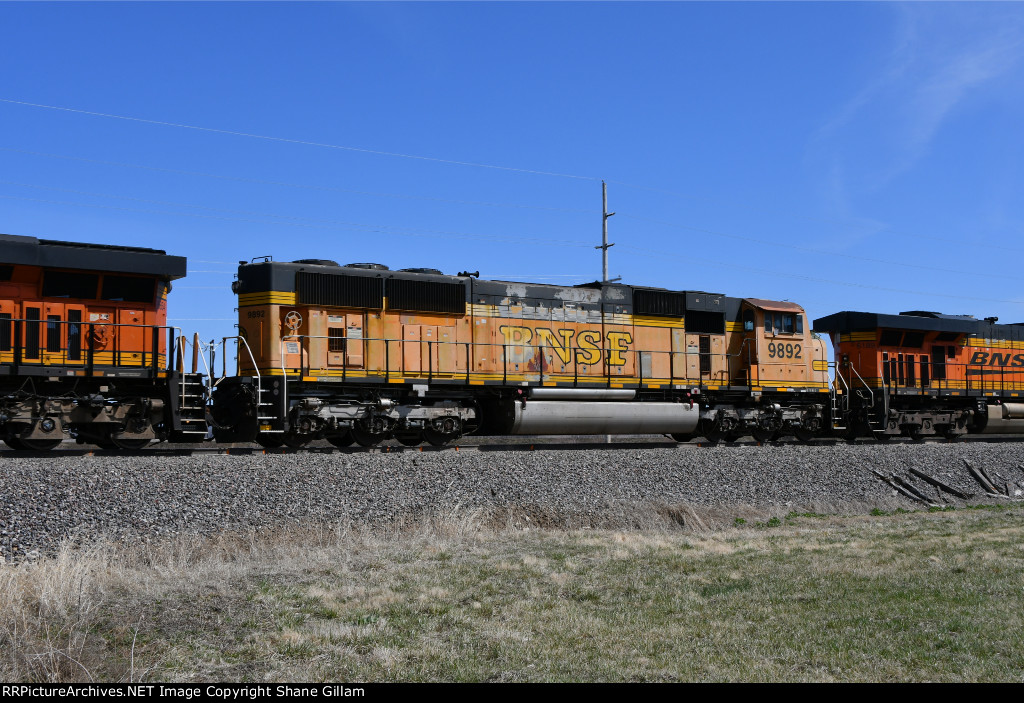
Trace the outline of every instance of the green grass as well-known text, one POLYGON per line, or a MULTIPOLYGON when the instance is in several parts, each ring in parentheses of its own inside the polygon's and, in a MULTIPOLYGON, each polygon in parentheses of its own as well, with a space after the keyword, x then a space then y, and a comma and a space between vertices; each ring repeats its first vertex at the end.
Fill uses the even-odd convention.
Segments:
POLYGON ((105 655, 87 666, 99 680, 127 679, 123 667, 130 647, 138 670, 157 680, 536 681, 1020 681, 1024 667, 1024 508, 976 505, 972 510, 884 513, 843 517, 806 512, 702 534, 679 531, 650 532, 434 530, 386 535, 342 535, 332 542, 309 546, 298 533, 269 543, 247 542, 244 554, 198 546, 187 562, 171 569, 156 555, 105 575, 88 631, 105 655))

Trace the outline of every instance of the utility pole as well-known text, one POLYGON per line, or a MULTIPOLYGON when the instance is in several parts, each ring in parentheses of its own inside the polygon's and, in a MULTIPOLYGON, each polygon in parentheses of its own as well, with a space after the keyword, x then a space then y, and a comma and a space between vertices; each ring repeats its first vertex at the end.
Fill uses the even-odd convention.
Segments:
POLYGON ((607 188, 606 183, 602 180, 602 193, 603 207, 602 211, 603 215, 602 220, 602 245, 595 247, 602 250, 602 282, 609 282, 608 259, 608 249, 615 244, 608 243, 608 219, 615 214, 614 212, 608 213, 607 196, 607 188))
MULTIPOLYGON (((615 214, 614 212, 608 213, 607 196, 607 187, 605 181, 602 180, 602 245, 595 247, 602 250, 602 282, 606 283, 611 281, 609 280, 608 261, 608 249, 615 244, 608 243, 608 219, 615 214)), ((606 433, 606 443, 611 444, 611 435, 606 433)))

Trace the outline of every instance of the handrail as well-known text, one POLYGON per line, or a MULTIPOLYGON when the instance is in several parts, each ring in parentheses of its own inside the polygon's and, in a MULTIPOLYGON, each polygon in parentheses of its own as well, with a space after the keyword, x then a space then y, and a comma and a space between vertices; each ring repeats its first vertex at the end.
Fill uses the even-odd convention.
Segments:
MULTIPOLYGON (((634 373, 626 377, 611 373, 613 368, 624 368, 609 364, 609 353, 618 350, 601 347, 552 347, 545 344, 511 344, 499 342, 470 343, 461 341, 421 340, 383 337, 361 337, 354 341, 370 344, 382 344, 387 352, 379 369, 367 369, 366 374, 383 377, 386 382, 396 375, 423 377, 428 381, 472 374, 472 347, 484 347, 498 350, 501 356, 495 359, 495 372, 508 384, 510 373, 535 373, 541 383, 557 378, 576 384, 593 377, 586 374, 586 368, 601 365, 607 372, 596 376, 604 382, 620 381, 640 384, 666 380, 672 388, 680 382, 688 385, 709 383, 728 384, 732 360, 751 356, 752 346, 747 339, 734 354, 727 351, 709 354, 713 358, 721 359, 722 364, 717 373, 699 380, 685 377, 689 358, 710 356, 697 350, 622 349, 623 357, 636 366, 634 373), (426 366, 405 371, 404 349, 409 345, 426 345, 426 366), (543 355, 543 365, 530 372, 510 369, 509 365, 527 363, 527 358, 513 359, 526 350, 543 355), (465 369, 458 369, 463 353, 451 358, 453 367, 438 371, 434 365, 442 360, 441 349, 464 347, 465 369), (580 357, 599 350, 603 359, 591 364, 584 363, 580 357), (559 362, 548 358, 552 351, 557 352, 558 358, 567 357, 568 361, 563 361, 564 371, 554 371, 559 362), (651 354, 651 374, 642 369, 643 354, 651 354), (392 344, 398 344, 398 366, 392 364, 392 344), (658 364, 667 364, 664 378, 653 371, 658 364), (683 364, 682 374, 677 376, 675 367, 679 363, 683 364)), ((286 378, 290 372, 307 373, 306 355, 311 353, 306 341, 338 339, 325 335, 290 334, 279 337, 279 369, 286 378), (287 352, 286 342, 299 342, 299 353, 303 355, 298 367, 290 367, 286 360, 287 352)), ((773 360, 761 362, 760 367, 790 367, 790 362, 773 360)), ((758 378, 758 384, 787 385, 786 379, 766 380, 758 378)), ((349 370, 349 364, 341 363, 340 369, 344 381, 349 370)), ((749 374, 744 384, 751 386, 754 381, 749 374)), ((250 356, 250 362, 256 370, 256 360, 250 356)), ((808 357, 808 363, 813 364, 814 359, 808 357)))
POLYGON ((0 352, 11 353, 13 365, 44 366, 56 365, 81 366, 92 369, 94 356, 98 353, 111 355, 111 367, 127 366, 153 369, 153 372, 173 369, 174 347, 173 340, 181 328, 173 325, 79 320, 53 320, 42 317, 35 319, 13 317, 0 319, 0 337, 5 348, 0 348, 0 352), (123 328, 144 331, 140 345, 125 348, 120 333, 112 338, 103 349, 96 349, 95 332, 96 328, 123 328), (123 363, 121 356, 127 354, 137 354, 141 357, 138 363, 123 363), (160 345, 165 342, 164 365, 160 365, 160 345), (51 333, 54 329, 60 330, 55 341, 51 333), (28 340, 31 331, 34 338, 30 344, 28 340), (75 328, 74 343, 71 332, 75 328))
POLYGON ((870 386, 866 383, 854 366, 851 364, 848 366, 861 382, 862 385, 868 390, 871 397, 871 407, 874 407, 874 393, 870 386))
POLYGON ((223 351, 224 357, 222 361, 222 377, 212 384, 215 388, 226 376, 226 346, 229 340, 234 340, 236 344, 236 352, 235 356, 236 364, 236 376, 241 376, 241 371, 239 347, 239 342, 244 346, 251 362, 256 379, 256 401, 257 417, 259 414, 259 405, 262 400, 262 378, 250 346, 249 346, 246 338, 240 335, 226 336, 222 338, 221 344, 223 351))

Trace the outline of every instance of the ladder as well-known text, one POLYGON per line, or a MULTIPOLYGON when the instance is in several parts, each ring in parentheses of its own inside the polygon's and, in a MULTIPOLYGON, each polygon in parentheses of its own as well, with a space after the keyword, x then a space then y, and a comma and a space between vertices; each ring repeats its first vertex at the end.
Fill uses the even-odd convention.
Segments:
POLYGON ((836 366, 834 362, 828 364, 834 369, 834 379, 830 385, 830 397, 832 428, 834 430, 845 430, 847 425, 839 423, 845 423, 845 418, 849 409, 850 395, 850 390, 848 385, 836 366), (843 389, 838 389, 841 381, 843 389))
POLYGON ((203 378, 203 374, 197 373, 183 373, 179 381, 178 406, 178 426, 175 431, 193 441, 205 438, 208 429, 207 416, 207 390, 203 378))
POLYGON ((263 387, 262 379, 257 370, 256 382, 257 398, 257 423, 260 427, 259 432, 265 432, 280 433, 284 430, 263 430, 262 426, 278 419, 271 409, 275 407, 271 389, 263 387))
POLYGON ((257 432, 283 433, 283 430, 277 429, 263 430, 262 425, 270 424, 279 419, 274 410, 277 404, 273 400, 273 388, 264 387, 261 373, 245 337, 239 335, 222 338, 223 352, 223 366, 221 379, 213 385, 217 385, 226 375, 226 363, 228 355, 227 345, 230 340, 236 343, 235 352, 236 375, 241 375, 240 360, 243 346, 254 375, 256 395, 256 412, 257 432))
MULTIPOLYGON (((830 389, 830 394, 833 430, 846 430, 846 426, 838 423, 848 415, 850 409, 852 390, 837 368, 830 389), (838 388, 840 381, 843 387, 842 391, 838 388)), ((874 431, 884 431, 887 422, 889 403, 888 390, 885 386, 883 380, 881 392, 882 410, 882 421, 872 419, 872 414, 868 415, 868 429, 874 431)), ((860 375, 856 368, 852 364, 848 367, 863 387, 867 390, 870 401, 868 407, 872 409, 876 407, 877 398, 875 392, 860 375)))

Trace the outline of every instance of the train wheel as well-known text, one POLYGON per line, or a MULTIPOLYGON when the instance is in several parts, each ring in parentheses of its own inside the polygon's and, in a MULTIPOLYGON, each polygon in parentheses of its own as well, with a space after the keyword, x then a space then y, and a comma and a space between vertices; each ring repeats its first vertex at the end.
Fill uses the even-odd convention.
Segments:
POLYGON ((355 441, 350 431, 346 430, 340 434, 330 435, 326 437, 327 441, 335 447, 342 448, 350 446, 355 441))
POLYGON ((277 433, 264 433, 260 432, 257 436, 255 441, 265 448, 280 448, 284 443, 284 438, 283 434, 277 433))
POLYGON ((924 441, 925 436, 920 429, 912 429, 909 433, 911 440, 916 443, 920 443, 924 441))
POLYGON ((388 419, 378 416, 369 418, 357 420, 351 429, 351 433, 356 443, 364 447, 372 447, 387 439, 391 433, 388 419))
POLYGON ((877 431, 873 433, 874 440, 884 443, 890 441, 893 436, 882 431, 877 431))
POLYGON ((119 438, 111 435, 110 440, 110 444, 115 448, 122 450, 139 450, 149 445, 151 439, 125 438, 119 438))
POLYGON ((428 428, 423 430, 423 437, 430 445, 439 447, 443 446, 457 439, 462 435, 456 434, 446 434, 430 428, 428 428))
POLYGON ((60 444, 61 439, 33 439, 17 438, 11 437, 6 440, 9 446, 16 450, 23 451, 50 451, 60 444))
POLYGON ((720 430, 717 429, 713 430, 708 430, 703 433, 705 438, 706 442, 713 445, 718 443, 723 439, 724 433, 720 430))
POLYGON ((717 421, 709 420, 701 420, 698 426, 698 433, 704 437, 708 444, 716 444, 723 439, 726 435, 717 421))
POLYGON ((809 444, 815 438, 815 431, 801 427, 794 430, 794 437, 800 442, 804 444, 809 444))
POLYGON ((286 432, 283 436, 283 443, 289 447, 295 449, 299 449, 304 447, 311 441, 312 437, 305 434, 301 435, 293 432, 286 432))
POLYGON ((395 433, 394 438, 400 443, 405 446, 417 446, 424 440, 420 432, 401 432, 399 433, 395 433))
POLYGON ((370 432, 358 427, 353 427, 351 434, 356 444, 363 447, 372 447, 387 439, 387 433, 376 433, 370 432))
POLYGON ((677 442, 681 443, 685 443, 691 441, 695 435, 691 433, 670 433, 671 438, 677 442))
POLYGON ((753 429, 751 433, 752 437, 758 442, 765 443, 771 442, 777 438, 777 434, 776 430, 759 427, 753 429))

